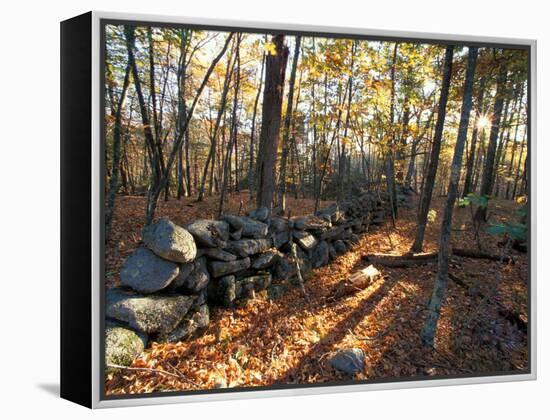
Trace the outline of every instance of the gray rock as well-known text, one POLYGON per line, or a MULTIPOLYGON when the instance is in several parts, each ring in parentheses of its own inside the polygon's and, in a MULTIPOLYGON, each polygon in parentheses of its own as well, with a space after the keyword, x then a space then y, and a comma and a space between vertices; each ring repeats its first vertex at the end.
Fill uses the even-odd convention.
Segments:
POLYGON ((149 250, 143 247, 139 247, 126 259, 120 273, 121 284, 132 288, 142 293, 150 293, 158 291, 168 286, 177 276, 179 272, 178 265, 172 262, 164 260, 149 250))
POLYGON ((175 295, 168 295, 144 296, 129 292, 124 291, 118 288, 113 288, 106 291, 106 316, 128 324, 133 329, 146 333, 157 333, 166 334, 173 330, 185 316, 194 303, 195 297, 191 296, 175 295))
POLYGON ((258 291, 265 290, 271 284, 272 278, 271 273, 258 273, 257 275, 246 277, 238 281, 241 285, 242 290, 241 294, 248 295, 253 291, 260 292, 258 291))
POLYGON ((288 291, 288 287, 284 285, 280 284, 271 284, 267 289, 268 294, 268 298, 272 300, 276 300, 280 298, 288 291))
POLYGON ((326 216, 330 217, 331 224, 332 223, 339 223, 343 220, 344 216, 344 214, 340 209, 339 205, 335 203, 328 207, 317 212, 316 215, 321 216, 321 217, 326 216))
POLYGON ((249 213, 249 217, 253 219, 257 220, 261 222, 265 222, 268 219, 269 215, 269 210, 267 207, 263 206, 254 210, 249 213))
POLYGON ((236 241, 229 241, 227 244, 227 250, 232 253, 240 257, 244 257, 263 252, 270 248, 271 244, 270 240, 264 239, 243 239, 236 241))
POLYGON ((173 281, 170 286, 171 289, 176 289, 182 286, 184 282, 187 278, 193 271, 195 266, 193 261, 189 263, 181 264, 179 267, 179 273, 175 279, 173 281))
POLYGON ((210 319, 209 309, 207 305, 201 305, 196 311, 188 313, 187 315, 173 331, 166 335, 159 337, 157 341, 162 342, 173 343, 185 340, 191 336, 196 332, 205 328, 209 325, 210 319))
POLYGON ((311 234, 304 231, 293 231, 293 236, 295 240, 300 246, 300 247, 306 251, 310 251, 316 247, 319 241, 311 234))
POLYGON ((147 335, 119 326, 107 326, 105 333, 105 361, 107 373, 115 372, 117 369, 109 365, 130 366, 136 357, 142 353, 147 344, 148 339, 147 335))
POLYGON ((312 267, 314 268, 318 268, 329 263, 329 247, 327 241, 321 241, 314 249, 312 253, 311 259, 312 267))
POLYGON ((156 254, 161 257, 168 260, 179 263, 184 263, 192 261, 196 256, 197 250, 195 242, 190 233, 185 229, 176 225, 166 218, 162 218, 154 223, 144 228, 142 234, 143 243, 156 254))
POLYGON ((219 248, 203 248, 202 251, 203 255, 211 259, 213 259, 221 261, 233 261, 237 259, 235 255, 223 250, 219 248))
POLYGON ((244 229, 243 228, 245 223, 244 223, 243 219, 239 216, 227 214, 220 216, 220 219, 225 221, 230 225, 231 229, 236 231, 244 229))
POLYGON ((232 275, 228 275, 230 276, 225 276, 219 279, 216 283, 215 289, 212 294, 213 298, 218 302, 227 307, 231 307, 237 297, 236 284, 236 278, 232 275))
POLYGON ((273 267, 271 271, 272 272, 273 280, 286 280, 295 274, 296 271, 294 265, 286 258, 280 258, 277 262, 273 267))
POLYGON ((187 291, 192 293, 196 293, 203 289, 207 286, 210 279, 210 275, 207 269, 206 258, 201 256, 192 263, 193 266, 191 271, 185 276, 179 275, 174 281, 175 287, 183 287, 187 291))
POLYGON ((323 240, 332 240, 339 239, 342 234, 343 234, 345 230, 345 226, 338 226, 327 230, 320 235, 320 239, 323 240))
POLYGON ((229 238, 229 227, 228 222, 203 219, 198 219, 186 225, 186 229, 193 235, 198 245, 205 247, 209 247, 213 248, 218 247, 224 247, 226 242, 229 238))
POLYGON ((298 217, 294 219, 294 228, 298 230, 309 230, 322 231, 327 229, 331 227, 331 223, 324 218, 317 216, 310 215, 308 216, 298 217))
POLYGON ((277 216, 271 218, 269 226, 270 230, 277 233, 286 232, 288 232, 289 228, 289 225, 288 220, 282 217, 277 216))
POLYGON ((338 256, 339 255, 344 254, 347 250, 347 248, 343 240, 338 240, 333 243, 333 245, 335 250, 338 256))
POLYGON ((339 350, 335 355, 330 358, 330 363, 333 368, 351 375, 363 371, 365 362, 365 355, 362 349, 354 348, 350 348, 352 349, 339 350))
POLYGON ((243 229, 239 229, 239 230, 234 231, 230 233, 230 239, 234 240, 238 240, 242 238, 242 235, 243 229))
POLYGON ((290 240, 290 231, 282 231, 284 232, 275 233, 272 238, 273 242, 273 246, 278 249, 289 242, 290 240))
POLYGON ((280 258, 282 254, 275 250, 269 250, 259 255, 256 259, 254 259, 251 265, 252 268, 258 270, 262 270, 270 267, 280 258))
POLYGON ((329 243, 328 247, 329 255, 329 256, 331 260, 335 259, 338 255, 332 243, 329 243))
POLYGON ((242 217, 241 219, 244 223, 242 232, 242 236, 250 238, 260 239, 261 238, 265 238, 268 232, 268 225, 259 221, 246 217, 242 217))
POLYGON ((242 259, 228 262, 216 261, 210 261, 209 266, 211 275, 216 278, 224 276, 244 270, 250 267, 250 258, 247 257, 242 259))

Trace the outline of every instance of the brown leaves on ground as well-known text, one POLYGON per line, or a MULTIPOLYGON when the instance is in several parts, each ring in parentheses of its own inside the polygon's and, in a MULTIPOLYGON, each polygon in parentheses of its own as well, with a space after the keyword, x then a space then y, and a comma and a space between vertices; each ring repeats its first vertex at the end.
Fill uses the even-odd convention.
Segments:
MULTIPOLYGON (((384 276, 357 294, 334 300, 331 294, 337 284, 351 274, 369 265, 360 256, 369 253, 388 253, 398 255, 408 252, 416 226, 414 210, 401 210, 395 230, 389 223, 366 234, 354 249, 326 266, 311 272, 305 284, 310 300, 306 302, 297 288, 290 289, 280 300, 270 301, 263 292, 236 309, 213 308, 211 324, 203 335, 177 344, 154 344, 134 361, 133 367, 164 371, 170 374, 148 371, 120 371, 106 379, 107 395, 120 394, 234 387, 243 387, 330 382, 346 379, 365 380, 373 379, 478 374, 490 372, 519 371, 527 369, 527 336, 499 314, 499 307, 504 307, 527 320, 528 300, 528 263, 526 254, 517 254, 517 264, 501 266, 498 262, 452 257, 450 271, 471 286, 468 290, 450 281, 437 332, 435 351, 422 347, 419 336, 423 321, 425 305, 431 293, 437 267, 436 263, 404 268, 377 267, 384 276), (335 350, 348 347, 362 348, 366 355, 365 369, 351 378, 331 368, 327 360, 335 350), (490 297, 490 303, 481 295, 490 297)), ((457 209, 453 229, 453 246, 470 249, 475 246, 469 223, 469 209, 457 209)), ((427 228, 425 251, 436 251, 440 220, 439 213, 427 228)), ((494 220, 513 215, 515 205, 509 201, 492 203, 494 220)), ((499 253, 497 239, 483 235, 482 242, 489 252, 499 253)), ((442 199, 436 199, 432 208, 442 209, 442 199)), ((177 223, 178 211, 171 215, 177 223)), ((166 214, 167 208, 163 207, 160 214, 166 214)))

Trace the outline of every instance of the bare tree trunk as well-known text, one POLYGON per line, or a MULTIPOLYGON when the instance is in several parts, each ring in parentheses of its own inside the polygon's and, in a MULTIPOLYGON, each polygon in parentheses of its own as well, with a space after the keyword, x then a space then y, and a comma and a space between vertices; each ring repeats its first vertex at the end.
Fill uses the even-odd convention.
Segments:
POLYGON ((129 64, 126 68, 122 91, 120 95, 115 113, 115 118, 113 130, 113 156, 111 176, 109 186, 108 197, 105 218, 105 234, 108 239, 110 235, 116 195, 118 188, 118 182, 120 169, 122 124, 122 112, 129 84, 130 68, 129 64))
POLYGON ((257 111, 259 100, 260 94, 262 90, 263 82, 263 77, 266 57, 265 52, 262 57, 262 62, 259 77, 258 87, 254 103, 251 128, 249 150, 249 157, 248 180, 248 186, 251 199, 253 197, 254 181, 254 148, 256 129, 256 123, 257 111))
POLYGON ((273 204, 273 197, 275 189, 276 162, 278 146, 278 141, 281 116, 285 73, 288 57, 288 49, 284 44, 284 35, 275 35, 272 40, 275 45, 275 53, 266 56, 266 71, 264 92, 262 108, 262 122, 256 172, 257 182, 257 188, 256 203, 258 207, 265 206, 271 211, 273 204))
POLYGON ((438 109, 438 114, 428 169, 419 210, 415 239, 411 249, 412 252, 419 252, 422 250, 424 237, 431 200, 436 177, 445 119, 447 102, 452 74, 453 46, 449 45, 446 49, 445 60, 443 66, 443 79, 438 109))
POLYGON ((479 85, 479 89, 476 100, 476 107, 477 113, 476 124, 474 124, 472 134, 470 145, 470 150, 466 165, 466 173, 464 183, 462 196, 464 197, 473 191, 472 189, 474 170, 474 165, 476 158, 476 149, 479 129, 477 124, 477 120, 484 115, 484 105, 483 105, 485 90, 486 76, 482 76, 479 85))
MULTIPOLYGON (((487 149, 485 162, 482 179, 480 194, 487 196, 491 194, 494 179, 493 177, 497 143, 501 121, 507 76, 507 67, 504 61, 499 65, 499 73, 497 79, 497 87, 492 120, 489 142, 487 149)), ((478 207, 476 214, 476 220, 486 220, 487 208, 485 207, 478 207)))
POLYGON ((398 215, 397 208, 397 198, 395 180, 395 161, 394 157, 395 137, 395 129, 394 125, 395 119, 394 112, 395 114, 395 68, 399 43, 395 43, 392 62, 391 73, 391 92, 390 115, 390 129, 389 144, 387 148, 385 160, 386 184, 388 193, 390 200, 390 204, 392 215, 392 219, 394 223, 398 215))
POLYGON ((472 103, 472 95, 473 85, 478 49, 470 46, 468 54, 468 63, 464 85, 464 91, 460 122, 451 169, 451 177, 449 185, 447 198, 444 211, 439 243, 438 264, 438 271, 436 276, 434 288, 432 296, 428 305, 428 315, 421 333, 421 337, 424 345, 433 347, 434 340, 437 324, 447 285, 450 250, 451 230, 453 210, 456 198, 458 194, 458 187, 463 155, 467 134, 472 103))
POLYGON ((301 42, 301 36, 296 36, 295 41, 295 46, 291 71, 289 82, 289 87, 286 111, 283 128, 282 147, 282 151, 280 165, 279 193, 277 202, 284 214, 286 207, 285 197, 286 191, 286 173, 287 159, 290 147, 290 131, 292 123, 293 113, 294 92, 295 86, 297 68, 301 42))
POLYGON ((238 35, 236 40, 235 53, 236 57, 234 62, 235 70, 235 74, 234 91, 231 121, 231 129, 230 138, 228 143, 227 152, 224 164, 223 173, 223 179, 221 187, 218 215, 219 217, 223 212, 225 194, 230 174, 230 168, 231 156, 234 143, 235 145, 237 140, 238 124, 237 119, 238 97, 240 86, 240 49, 241 35, 238 35))

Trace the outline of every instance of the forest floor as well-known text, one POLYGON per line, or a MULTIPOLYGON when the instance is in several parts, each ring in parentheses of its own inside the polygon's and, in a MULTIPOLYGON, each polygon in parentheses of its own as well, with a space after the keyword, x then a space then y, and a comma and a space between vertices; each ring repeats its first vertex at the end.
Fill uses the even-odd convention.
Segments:
MULTIPOLYGON (((407 253, 414 237, 416 214, 416 201, 413 209, 401 209, 394 229, 389 221, 365 234, 353 249, 324 267, 311 271, 304 286, 310 298, 306 303, 298 288, 291 288, 280 298, 272 301, 264 291, 233 309, 211 308, 211 324, 203 335, 175 344, 153 344, 134 361, 133 368, 149 368, 157 371, 127 370, 106 377, 107 395, 119 394, 236 387, 244 387, 331 382, 342 380, 371 380, 459 375, 476 375, 492 372, 520 372, 527 369, 528 351, 527 334, 502 314, 513 313, 524 322, 528 322, 528 255, 510 251, 517 259, 515 264, 503 264, 489 260, 452 257, 450 272, 465 282, 468 288, 450 280, 437 331, 435 349, 423 348, 419 336, 425 316, 424 308, 432 292, 437 266, 435 262, 407 268, 390 268, 374 264, 384 276, 356 294, 338 299, 333 298, 334 289, 339 282, 369 264, 361 256, 376 253, 400 255, 407 253), (366 355, 365 370, 351 377, 334 370, 327 361, 335 351, 351 347, 362 348, 366 355)), ((110 256, 108 264, 114 272, 140 238, 136 218, 143 219, 143 198, 122 197, 116 207, 125 213, 116 215, 111 251, 116 244, 119 254, 110 256)), ((454 211, 452 245, 459 248, 475 249, 468 208, 454 211)), ((180 223, 195 216, 207 217, 208 204, 187 208, 176 201, 161 205, 160 213, 180 223)), ((427 226, 424 252, 436 251, 444 198, 434 198, 435 219, 427 226)), ((510 219, 518 206, 515 202, 495 200, 490 203, 491 220, 510 219)), ((482 233, 482 243, 485 250, 499 255, 498 239, 482 233)), ((295 202, 290 205, 310 213, 312 202, 295 202)), ((238 210, 240 199, 233 197, 228 208, 238 210)), ((107 283, 116 282, 116 275, 107 283)))

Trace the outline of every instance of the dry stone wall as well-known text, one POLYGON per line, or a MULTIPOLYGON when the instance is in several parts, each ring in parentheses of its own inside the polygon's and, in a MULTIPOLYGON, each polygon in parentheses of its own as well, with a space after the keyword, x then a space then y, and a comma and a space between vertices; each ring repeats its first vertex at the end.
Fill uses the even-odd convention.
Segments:
MULTIPOLYGON (((232 306, 240 299, 246 298, 267 288, 270 296, 276 296, 281 289, 280 284, 293 279, 299 266, 302 274, 326 264, 349 249, 370 226, 383 223, 386 213, 385 194, 366 192, 348 201, 331 205, 312 215, 287 218, 277 216, 269 217, 268 208, 259 208, 244 216, 226 214, 215 220, 199 219, 180 227, 164 217, 143 230, 141 244, 125 261, 120 273, 120 286, 106 291, 106 363, 108 367, 129 363, 140 353, 150 340, 158 342, 175 342, 184 340, 206 328, 209 323, 209 307, 213 305, 232 306), (297 244, 297 265, 291 255, 292 242, 297 244)), ((406 203, 412 191, 402 187, 399 196, 400 204, 406 203)))

